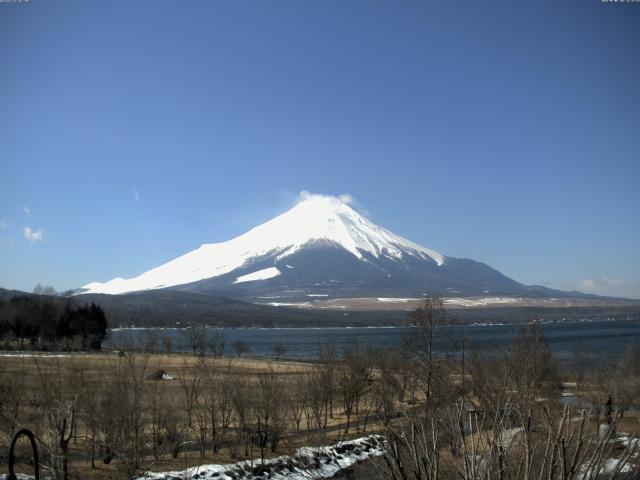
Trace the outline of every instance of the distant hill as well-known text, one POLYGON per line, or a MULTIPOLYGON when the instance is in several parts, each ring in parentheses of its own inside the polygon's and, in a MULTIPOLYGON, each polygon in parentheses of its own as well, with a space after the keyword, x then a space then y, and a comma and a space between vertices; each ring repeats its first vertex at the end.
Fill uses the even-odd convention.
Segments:
POLYGON ((5 302, 9 300, 15 296, 22 295, 29 295, 29 293, 17 290, 12 290, 1 288, 0 289, 0 300, 5 302))
MULTIPOLYGON (((110 328, 134 326, 143 327, 179 327, 191 324, 231 327, 319 327, 405 325, 407 320, 407 311, 398 309, 375 310, 370 308, 360 310, 356 308, 348 309, 278 307, 256 304, 215 296, 172 290, 152 290, 152 291, 118 295, 90 294, 72 297, 73 301, 79 303, 95 302, 104 309, 110 328)), ((626 319, 640 319, 640 302, 626 304, 565 306, 509 306, 478 308, 447 308, 448 316, 453 323, 519 323, 537 319, 556 320, 603 319, 607 318, 626 319)), ((17 295, 31 295, 30 293, 0 288, 0 304, 17 295)))
POLYGON ((402 324, 406 317, 406 312, 379 312, 324 310, 309 310, 256 304, 214 296, 174 290, 159 290, 118 295, 90 294, 74 297, 79 301, 95 302, 103 307, 112 326, 155 326, 178 327, 193 323, 221 326, 245 327, 324 326, 364 325, 379 324, 402 324))
MULTIPOLYGON (((171 290, 160 290, 119 295, 92 294, 76 297, 77 301, 93 301, 104 308, 111 327, 124 326, 151 326, 180 327, 191 323, 230 327, 301 327, 405 325, 407 321, 407 310, 308 309, 287 307, 276 307, 249 303, 226 298, 171 290)), ((624 305, 592 305, 572 307, 548 307, 528 306, 480 308, 447 308, 449 318, 455 323, 492 322, 514 323, 527 322, 535 319, 566 320, 617 318, 617 319, 640 318, 640 303, 624 305)))

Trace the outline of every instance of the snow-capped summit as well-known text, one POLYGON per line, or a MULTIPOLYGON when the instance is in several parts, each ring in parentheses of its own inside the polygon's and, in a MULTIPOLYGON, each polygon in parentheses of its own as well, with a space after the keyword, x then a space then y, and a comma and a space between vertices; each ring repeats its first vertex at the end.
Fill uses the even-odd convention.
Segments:
POLYGON ((79 292, 113 294, 169 288, 205 293, 212 292, 228 296, 255 299, 274 298, 339 297, 371 296, 384 297, 399 295, 404 297, 438 292, 455 295, 489 292, 493 294, 523 294, 525 287, 483 264, 472 260, 448 257, 412 242, 377 225, 353 208, 348 198, 305 193, 293 208, 233 239, 220 243, 206 244, 169 262, 129 279, 117 278, 105 283, 94 282, 84 286, 79 292))
POLYGON ((366 252, 377 258, 381 255, 398 258, 409 255, 425 258, 429 257, 439 264, 444 263, 445 258, 437 252, 423 247, 394 234, 383 228, 376 225, 355 210, 348 204, 338 197, 307 194, 302 201, 285 213, 255 228, 231 241, 256 252, 282 249, 277 258, 281 259, 292 254, 311 242, 322 240, 335 243, 361 260, 366 252))

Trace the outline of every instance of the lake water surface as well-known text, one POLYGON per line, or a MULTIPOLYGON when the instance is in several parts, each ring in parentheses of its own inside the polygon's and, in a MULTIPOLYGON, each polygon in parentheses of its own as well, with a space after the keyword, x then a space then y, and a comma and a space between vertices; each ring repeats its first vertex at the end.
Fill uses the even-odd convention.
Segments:
MULTIPOLYGON (((375 348, 391 348, 400 346, 403 337, 411 332, 410 327, 385 327, 355 328, 285 328, 223 329, 226 340, 225 354, 234 354, 231 344, 238 339, 244 342, 250 347, 252 356, 272 357, 274 344, 282 344, 286 350, 285 357, 293 359, 307 359, 315 356, 322 345, 333 342, 339 351, 351 342, 375 348)), ((590 355, 592 361, 618 358, 632 342, 640 346, 640 320, 611 320, 602 321, 558 322, 543 325, 545 335, 556 357, 561 360, 571 360, 576 349, 580 346, 590 355)), ((469 326, 447 326, 439 328, 437 348, 442 355, 458 351, 465 334, 470 348, 485 350, 506 346, 515 336, 521 327, 512 325, 473 325, 469 326)), ((145 329, 117 329, 110 332, 106 346, 117 346, 125 336, 135 343, 144 335, 145 329)), ((173 352, 187 352, 189 348, 180 329, 158 329, 158 336, 171 336, 173 352)))

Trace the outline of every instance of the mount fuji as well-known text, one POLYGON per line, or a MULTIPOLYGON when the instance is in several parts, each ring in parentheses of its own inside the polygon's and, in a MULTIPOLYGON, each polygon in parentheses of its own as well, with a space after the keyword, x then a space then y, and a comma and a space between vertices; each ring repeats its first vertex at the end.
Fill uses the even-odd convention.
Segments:
POLYGON ((119 294, 157 290, 178 290, 191 293, 210 294, 258 302, 287 300, 371 297, 417 297, 437 293, 447 296, 505 296, 541 297, 563 293, 541 287, 520 284, 483 263, 474 260, 449 257, 410 241, 375 224, 340 197, 308 194, 290 210, 229 241, 203 245, 188 253, 130 279, 116 278, 104 283, 92 282, 77 291, 82 294, 119 294))

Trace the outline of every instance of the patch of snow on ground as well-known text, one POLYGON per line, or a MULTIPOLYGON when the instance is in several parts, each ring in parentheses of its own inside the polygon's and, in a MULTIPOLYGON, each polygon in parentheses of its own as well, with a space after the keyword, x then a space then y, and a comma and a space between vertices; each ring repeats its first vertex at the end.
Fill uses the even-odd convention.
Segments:
POLYGON ((505 304, 516 303, 522 300, 520 298, 506 297, 472 297, 468 298, 458 297, 452 297, 443 299, 444 305, 455 306, 463 306, 467 307, 476 306, 481 306, 495 304, 505 304))
POLYGON ((379 302, 408 302, 421 300, 418 298, 390 298, 380 297, 376 299, 379 302))
POLYGON ((366 437, 342 442, 326 447, 304 447, 297 450, 294 456, 282 456, 264 461, 264 465, 258 460, 249 460, 232 464, 215 464, 198 466, 181 471, 167 472, 150 472, 142 476, 138 480, 190 480, 201 479, 232 480, 247 480, 258 476, 275 480, 293 480, 313 478, 328 478, 333 476, 341 470, 372 457, 384 455, 383 437, 378 435, 373 435, 366 437))
POLYGON ((16 358, 27 357, 50 358, 67 358, 72 356, 68 354, 58 354, 36 353, 0 353, 0 357, 11 357, 16 358))
POLYGON ((278 307, 282 306, 291 307, 302 307, 311 306, 310 302, 295 303, 279 302, 270 302, 266 305, 278 307))
POLYGON ((523 431, 522 427, 516 427, 510 429, 504 430, 501 435, 501 440, 504 447, 510 447, 518 436, 523 431))
MULTIPOLYGON (((603 465, 602 469, 600 473, 605 474, 612 474, 615 472, 619 462, 619 459, 614 458, 610 458, 605 461, 603 465)), ((626 462, 621 465, 617 471, 619 473, 627 473, 631 471, 632 467, 630 463, 626 462)))

